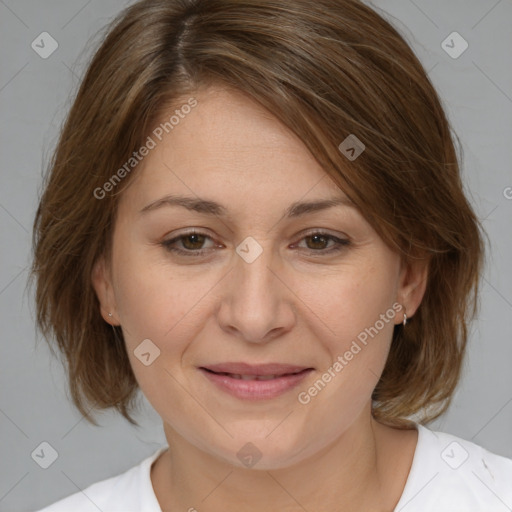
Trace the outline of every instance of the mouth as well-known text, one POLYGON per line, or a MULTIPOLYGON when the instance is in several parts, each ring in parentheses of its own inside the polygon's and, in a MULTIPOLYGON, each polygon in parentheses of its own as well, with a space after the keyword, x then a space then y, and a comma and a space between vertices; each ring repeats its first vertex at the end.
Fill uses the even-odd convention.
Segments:
POLYGON ((245 375, 237 374, 222 372, 212 372, 211 370, 205 369, 211 373, 215 373, 217 375, 222 375, 227 376, 234 379, 247 380, 255 380, 259 381, 268 380, 273 380, 277 378, 282 377, 293 375, 296 375, 301 372, 283 374, 281 375, 245 375))
POLYGON ((214 384, 216 388, 240 399, 249 400, 262 400, 275 398, 295 387, 315 369, 310 367, 287 365, 274 363, 263 365, 249 365, 245 363, 225 363, 198 368, 209 381, 214 384))

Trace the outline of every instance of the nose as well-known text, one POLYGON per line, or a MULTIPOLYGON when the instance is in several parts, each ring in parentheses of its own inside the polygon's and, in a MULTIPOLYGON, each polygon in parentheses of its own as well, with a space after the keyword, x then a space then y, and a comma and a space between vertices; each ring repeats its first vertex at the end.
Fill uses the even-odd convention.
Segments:
MULTIPOLYGON (((274 261, 273 254, 270 248, 266 248, 259 242, 258 244, 263 250, 255 260, 245 259, 237 253, 234 258, 234 266, 223 281, 220 307, 218 311, 218 322, 223 330, 249 343, 266 343, 289 332, 292 328, 296 321, 293 292, 284 270, 284 266, 274 261)), ((255 250, 253 245, 250 250, 255 250)))

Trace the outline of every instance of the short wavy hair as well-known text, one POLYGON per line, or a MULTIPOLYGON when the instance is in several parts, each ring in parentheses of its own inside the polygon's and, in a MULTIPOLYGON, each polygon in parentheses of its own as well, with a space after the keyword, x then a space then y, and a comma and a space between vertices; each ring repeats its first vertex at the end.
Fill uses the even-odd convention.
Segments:
POLYGON ((428 279, 422 303, 406 327, 396 324, 386 365, 372 395, 372 415, 380 422, 400 428, 410 427, 409 416, 422 413, 420 423, 432 421, 446 411, 461 375, 470 322, 477 312, 479 283, 484 253, 483 230, 462 188, 460 162, 453 134, 439 97, 417 57, 399 32, 373 9, 357 0, 142 0, 130 6, 111 22, 84 75, 48 167, 33 230, 34 257, 31 278, 36 280, 37 323, 52 348, 56 344, 66 364, 72 401, 89 422, 97 424, 89 411, 115 407, 130 423, 138 387, 121 333, 101 318, 98 299, 92 286, 91 273, 97 258, 111 256, 112 233, 120 194, 137 173, 136 167, 112 192, 99 201, 95 192, 140 148, 164 111, 203 86, 222 84, 247 93, 297 135, 329 176, 342 188, 389 247, 405 261, 428 260, 428 279), (366 144, 365 153, 350 162, 337 147, 351 133, 366 144))

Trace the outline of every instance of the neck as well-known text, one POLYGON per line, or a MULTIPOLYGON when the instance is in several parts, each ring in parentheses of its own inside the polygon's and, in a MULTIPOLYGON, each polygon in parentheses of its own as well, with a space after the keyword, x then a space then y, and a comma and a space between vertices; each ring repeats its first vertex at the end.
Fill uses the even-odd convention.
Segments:
POLYGON ((354 512, 363 511, 392 510, 398 501, 409 471, 415 444, 409 443, 407 457, 396 455, 404 450, 397 449, 398 431, 377 423, 366 410, 357 420, 331 444, 313 456, 289 467, 272 470, 263 470, 239 468, 199 449, 166 424, 164 428, 169 448, 152 467, 151 476, 156 495, 163 510, 207 510, 211 512, 225 512, 227 503, 230 510, 239 510, 247 512, 266 510, 284 511, 323 510, 329 511, 340 510, 354 512))

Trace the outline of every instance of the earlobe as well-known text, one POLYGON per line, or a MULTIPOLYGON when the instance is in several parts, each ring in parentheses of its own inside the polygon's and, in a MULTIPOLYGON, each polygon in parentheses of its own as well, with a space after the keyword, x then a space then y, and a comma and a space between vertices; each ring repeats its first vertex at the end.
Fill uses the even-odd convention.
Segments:
POLYGON ((100 305, 100 311, 103 318, 106 322, 112 325, 118 325, 113 290, 110 273, 106 267, 106 265, 104 257, 100 257, 94 265, 91 275, 92 284, 98 298, 100 305))
POLYGON ((428 280, 428 273, 429 261, 425 259, 423 260, 416 260, 405 264, 402 270, 398 294, 398 298, 404 309, 403 325, 412 317, 417 310, 422 300, 425 293, 428 280))

